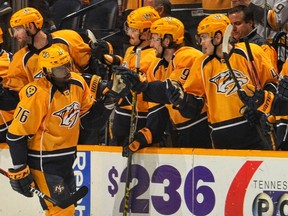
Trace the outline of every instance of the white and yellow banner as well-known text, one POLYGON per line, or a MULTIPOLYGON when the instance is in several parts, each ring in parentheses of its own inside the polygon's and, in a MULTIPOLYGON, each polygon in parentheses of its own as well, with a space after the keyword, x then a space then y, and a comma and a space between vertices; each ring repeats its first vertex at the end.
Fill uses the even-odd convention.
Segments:
MULTIPOLYGON (((288 160, 288 152, 219 150, 171 148, 147 148, 138 153, 133 155, 131 168, 132 172, 132 178, 130 194, 130 216, 162 216, 171 215, 176 216, 203 215, 219 216, 288 215, 288 174, 287 170, 288 160)), ((124 191, 126 179, 127 159, 122 157, 121 147, 97 146, 80 145, 78 149, 78 157, 74 165, 77 187, 88 186, 90 192, 78 203, 76 216, 121 216, 123 211, 124 191)), ((0 198, 0 215, 11 216, 29 216, 44 215, 36 196, 30 199, 18 194, 12 190, 6 177, 2 176, 0 180, 1 191, 0 198)), ((11 165, 9 150, 6 145, 0 144, 0 167, 7 170, 11 165)))

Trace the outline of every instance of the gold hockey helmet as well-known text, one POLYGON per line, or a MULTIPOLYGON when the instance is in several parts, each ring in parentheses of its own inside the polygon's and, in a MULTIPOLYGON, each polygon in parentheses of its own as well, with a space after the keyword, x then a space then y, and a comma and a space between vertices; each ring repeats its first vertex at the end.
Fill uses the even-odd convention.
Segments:
POLYGON ((13 14, 10 20, 10 26, 13 28, 19 26, 24 26, 24 28, 28 28, 28 24, 30 23, 34 23, 36 27, 36 28, 41 29, 43 25, 43 18, 40 12, 34 8, 30 7, 26 7, 26 8, 21 9, 13 14))
POLYGON ((129 28, 140 29, 138 30, 142 31, 145 29, 149 29, 152 23, 157 20, 161 18, 160 17, 158 13, 153 7, 149 6, 144 6, 146 7, 141 7, 132 11, 128 16, 127 19, 126 24, 127 24, 129 28))
POLYGON ((150 29, 151 33, 155 33, 156 34, 163 39, 164 39, 165 35, 168 34, 172 35, 173 39, 173 42, 177 43, 175 44, 179 44, 183 43, 184 39, 184 26, 182 22, 178 19, 173 17, 164 17, 154 22, 153 23, 150 29))
POLYGON ((229 19, 226 15, 222 14, 211 14, 202 20, 199 24, 197 30, 198 35, 206 33, 212 38, 214 37, 215 33, 220 31, 222 34, 223 36, 227 26, 230 24, 230 20, 229 19))
POLYGON ((46 73, 52 73, 58 68, 64 68, 61 66, 64 66, 66 68, 70 68, 71 66, 71 58, 68 52, 64 50, 60 47, 56 45, 52 45, 52 46, 40 52, 38 59, 38 63, 40 68, 46 73))

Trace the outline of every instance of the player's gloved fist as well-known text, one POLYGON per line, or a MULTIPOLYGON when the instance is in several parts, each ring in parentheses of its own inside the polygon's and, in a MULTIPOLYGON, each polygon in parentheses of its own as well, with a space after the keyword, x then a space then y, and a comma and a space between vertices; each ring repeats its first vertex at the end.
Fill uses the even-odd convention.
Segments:
POLYGON ((104 40, 99 39, 96 43, 92 43, 90 40, 91 54, 91 56, 89 65, 90 71, 91 74, 95 74, 101 76, 102 79, 107 79, 109 71, 109 69, 107 65, 105 64, 105 60, 104 58, 105 54, 111 54, 113 53, 113 49, 110 43, 104 40))
POLYGON ((249 108, 246 106, 245 106, 241 108, 240 113, 242 113, 245 118, 250 124, 251 125, 258 125, 260 123, 260 119, 263 114, 259 111, 249 108))
POLYGON ((104 101, 104 105, 107 109, 111 109, 114 107, 115 103, 117 103, 121 97, 125 97, 129 92, 130 91, 128 86, 125 84, 123 78, 122 80, 122 75, 118 74, 120 73, 115 73, 112 80, 108 82, 107 87, 104 91, 105 97, 104 101))
POLYGON ((281 79, 280 80, 278 84, 278 92, 279 98, 283 99, 284 100, 288 100, 288 76, 285 76, 281 79))
POLYGON ((138 93, 142 92, 146 90, 148 86, 145 76, 137 73, 132 70, 122 66, 113 66, 112 70, 120 73, 124 81, 133 91, 138 93))
POLYGON ((262 89, 256 90, 255 91, 255 87, 252 85, 248 85, 247 87, 250 94, 248 96, 244 89, 241 89, 237 91, 239 97, 244 104, 250 108, 256 110, 258 110, 266 114, 267 114, 270 112, 273 102, 274 98, 274 94, 272 92, 263 90, 262 89))
POLYGON ((30 186, 34 186, 34 182, 33 177, 28 166, 29 165, 24 165, 17 169, 10 168, 8 171, 8 173, 10 180, 10 184, 13 190, 14 190, 27 197, 33 197, 33 192, 30 191, 30 186))
POLYGON ((168 98, 171 103, 176 108, 180 106, 181 106, 184 101, 184 92, 181 84, 178 82, 174 80, 167 79, 165 82, 166 82, 166 94, 168 98))
POLYGON ((124 157, 128 157, 130 153, 131 154, 132 154, 137 151, 143 148, 147 147, 152 144, 152 134, 149 128, 144 127, 136 133, 134 138, 133 142, 126 146, 123 146, 123 150, 122 155, 124 157))
POLYGON ((103 57, 103 63, 109 66, 116 65, 122 65, 123 61, 123 58, 121 56, 117 55, 109 54, 105 54, 103 57))
POLYGON ((97 42, 95 43, 90 42, 91 52, 91 56, 96 59, 98 59, 102 62, 103 62, 103 58, 105 54, 111 54, 113 53, 113 49, 112 45, 108 42, 104 40, 100 39, 97 39, 97 42))
POLYGON ((107 79, 110 80, 113 72, 112 70, 112 66, 115 65, 122 65, 123 61, 123 58, 121 56, 112 54, 105 54, 103 57, 102 62, 107 68, 107 70, 108 68, 107 73, 108 71, 107 76, 108 74, 107 79))

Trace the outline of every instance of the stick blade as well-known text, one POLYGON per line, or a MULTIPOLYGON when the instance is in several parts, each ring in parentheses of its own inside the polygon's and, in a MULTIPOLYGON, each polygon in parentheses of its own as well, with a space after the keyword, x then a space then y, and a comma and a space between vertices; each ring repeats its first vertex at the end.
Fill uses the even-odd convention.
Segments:
POLYGON ((87 34, 88 38, 93 42, 91 43, 96 43, 97 41, 97 40, 93 32, 89 29, 87 29, 87 34))
POLYGON ((59 207, 63 209, 67 208, 68 207, 73 204, 76 204, 78 200, 82 199, 88 192, 88 187, 84 186, 82 187, 78 190, 69 198, 65 200, 62 200, 61 203, 59 201, 59 207))
POLYGON ((229 39, 231 35, 233 28, 233 27, 230 23, 226 28, 223 38, 223 44, 222 49, 223 53, 227 53, 228 55, 228 49, 229 39))

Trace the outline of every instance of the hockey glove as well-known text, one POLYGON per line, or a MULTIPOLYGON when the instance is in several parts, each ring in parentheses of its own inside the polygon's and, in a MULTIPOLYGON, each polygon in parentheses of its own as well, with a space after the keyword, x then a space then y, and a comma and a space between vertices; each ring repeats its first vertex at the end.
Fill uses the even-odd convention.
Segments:
POLYGON ((251 109, 246 106, 245 106, 241 108, 240 112, 250 124, 250 125, 254 126, 252 125, 259 125, 261 116, 263 115, 262 113, 256 110, 251 109))
POLYGON ((98 38, 96 43, 94 43, 90 42, 91 52, 91 56, 95 59, 97 59, 101 61, 102 62, 105 60, 103 59, 105 54, 111 54, 113 53, 113 49, 112 45, 108 42, 104 40, 99 39, 98 38))
POLYGON ((275 118, 272 118, 268 117, 270 116, 262 115, 259 122, 260 122, 260 125, 263 131, 265 136, 267 136, 274 130, 274 126, 275 122, 272 120, 275 118))
POLYGON ((103 57, 103 63, 109 66, 118 65, 118 66, 122 65, 123 61, 123 58, 121 56, 117 55, 109 54, 105 54, 103 57))
POLYGON ((280 98, 284 100, 288 101, 288 76, 285 76, 281 79, 280 80, 278 84, 278 92, 279 98, 280 98))
POLYGON ((123 157, 127 157, 130 155, 128 154, 132 154, 137 151, 143 148, 147 147, 152 144, 152 134, 149 128, 144 127, 135 134, 134 141, 128 145, 127 146, 123 146, 123 150, 122 155, 123 157))
POLYGON ((107 79, 108 77, 109 71, 109 67, 105 64, 104 55, 107 54, 111 54, 113 53, 113 49, 110 43, 104 40, 97 40, 97 42, 96 43, 92 43, 90 40, 91 53, 91 57, 90 59, 89 66, 90 72, 88 73, 95 74, 101 76, 102 79, 107 79))
POLYGON ((30 186, 33 186, 34 184, 33 176, 32 175, 28 166, 29 165, 24 165, 17 169, 10 168, 8 171, 8 174, 10 179, 10 183, 12 187, 12 189, 27 197, 33 197, 33 192, 30 191, 30 186))
POLYGON ((270 109, 271 110, 274 98, 274 94, 272 92, 260 89, 259 90, 255 90, 255 87, 252 85, 248 85, 247 87, 251 94, 252 95, 248 96, 244 89, 239 89, 237 92, 239 97, 244 104, 250 108, 256 110, 258 110, 266 114, 270 113, 270 109))
POLYGON ((115 65, 122 65, 123 61, 123 58, 121 56, 117 55, 110 54, 106 54, 103 56, 103 60, 102 63, 106 65, 108 74, 106 75, 108 76, 107 79, 110 80, 113 73, 112 66, 115 65))
POLYGON ((166 82, 166 94, 169 100, 173 106, 173 107, 177 109, 178 108, 182 105, 183 105, 184 101, 184 92, 182 86, 178 81, 167 79, 166 82))
POLYGON ((125 84, 123 78, 122 80, 122 75, 115 73, 113 79, 114 80, 109 81, 107 85, 106 89, 104 89, 103 94, 105 94, 104 105, 107 109, 113 109, 115 104, 116 103, 118 102, 120 98, 124 97, 129 94, 129 87, 125 84))
POLYGON ((88 85, 91 92, 91 94, 94 100, 95 100, 99 99, 102 95, 102 92, 103 90, 106 86, 107 82, 105 81, 102 81, 101 77, 97 75, 93 75, 86 73, 81 73, 82 76, 85 80, 88 85), (105 83, 105 87, 103 88, 103 84, 102 84, 103 82, 105 83))
POLYGON ((118 72, 122 76, 124 81, 127 85, 128 86, 130 86, 131 90, 138 93, 142 92, 146 90, 148 86, 148 84, 145 77, 143 75, 139 74, 138 74, 132 70, 122 66, 113 66, 113 70, 118 72))

